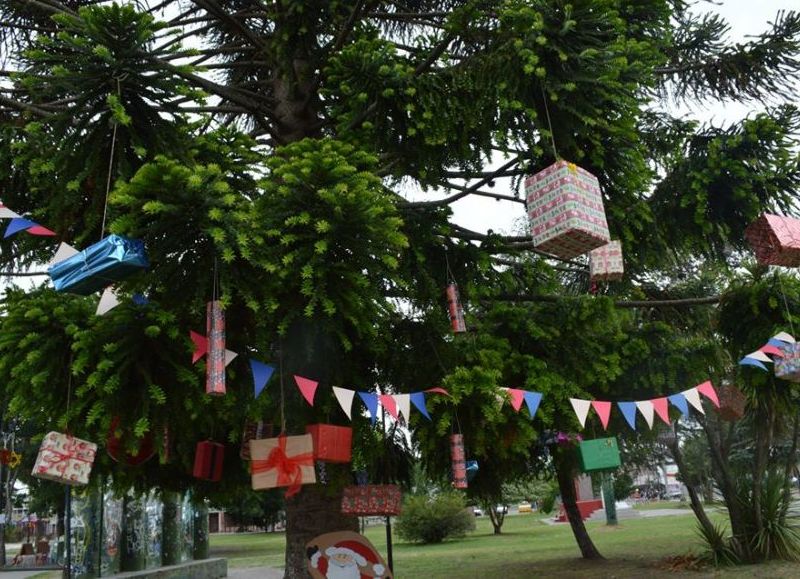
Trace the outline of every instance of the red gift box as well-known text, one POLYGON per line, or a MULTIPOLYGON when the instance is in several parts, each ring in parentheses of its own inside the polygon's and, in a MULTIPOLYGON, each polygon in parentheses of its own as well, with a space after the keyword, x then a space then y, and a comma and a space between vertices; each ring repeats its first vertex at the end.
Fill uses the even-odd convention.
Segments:
POLYGON ((453 478, 453 485, 455 488, 462 489, 468 488, 466 472, 465 453, 463 439, 463 435, 459 434, 454 434, 450 436, 451 456, 451 462, 453 478))
POLYGON ((197 443, 194 463, 193 474, 195 478, 216 482, 221 480, 225 448, 222 444, 211 441, 203 441, 197 443))
POLYGON ((764 214, 745 229, 745 237, 753 248, 758 263, 762 265, 773 265, 793 267, 800 267, 800 220, 788 217, 768 214, 764 214))
POLYGON ((365 485, 345 487, 342 500, 341 510, 343 514, 363 516, 396 516, 401 514, 401 492, 399 487, 395 485, 365 485))
POLYGON ((335 463, 347 463, 351 461, 352 433, 352 428, 327 424, 314 424, 306 426, 306 432, 312 435, 314 459, 326 462, 335 463))

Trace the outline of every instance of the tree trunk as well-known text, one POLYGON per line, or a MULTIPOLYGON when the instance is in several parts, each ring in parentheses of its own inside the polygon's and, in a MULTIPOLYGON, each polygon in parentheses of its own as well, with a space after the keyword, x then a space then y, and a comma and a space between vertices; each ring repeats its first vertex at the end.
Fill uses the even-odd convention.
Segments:
POLYGON ((193 545, 193 560, 207 559, 209 556, 209 510, 208 505, 204 500, 194 505, 193 545))
POLYGON ((286 501, 286 538, 285 571, 284 579, 308 579, 306 544, 316 537, 325 533, 345 530, 358 532, 358 518, 345 516, 341 512, 342 489, 335 490, 331 486, 321 485, 307 485, 295 496, 286 501))
POLYGON ((492 502, 487 502, 483 505, 489 517, 493 527, 493 531, 495 535, 500 535, 505 516, 505 512, 498 513, 496 507, 498 506, 496 501, 490 501, 492 502))
POLYGON ((796 414, 793 419, 792 438, 792 444, 788 454, 784 472, 785 482, 785 500, 788 504, 791 498, 791 493, 792 487, 791 482, 791 477, 797 463, 798 437, 800 434, 800 417, 796 414))
POLYGON ((695 487, 687 476, 686 466, 680 449, 677 436, 674 441, 668 444, 669 449, 672 455, 679 472, 684 481, 686 481, 692 509, 700 524, 705 530, 707 536, 714 536, 714 527, 707 515, 701 502, 695 487))
POLYGON ((162 502, 163 506, 162 515, 161 544, 161 564, 165 566, 174 565, 180 563, 181 557, 181 538, 180 507, 181 498, 179 493, 170 491, 165 491, 162 496, 162 502))
POLYGON ((574 483, 574 470, 570 462, 562 457, 558 458, 565 451, 557 451, 556 456, 556 472, 563 505, 575 539, 580 549, 583 558, 594 560, 604 559, 593 543, 586 529, 581 515, 577 506, 577 498, 574 483))

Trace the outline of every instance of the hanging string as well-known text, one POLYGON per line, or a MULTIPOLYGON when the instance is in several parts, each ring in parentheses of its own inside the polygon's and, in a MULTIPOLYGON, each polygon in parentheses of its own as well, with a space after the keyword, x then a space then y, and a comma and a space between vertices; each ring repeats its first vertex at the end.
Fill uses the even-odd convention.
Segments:
MULTIPOLYGON (((100 241, 104 238, 106 222, 107 218, 108 202, 112 177, 113 163, 114 159, 115 145, 117 136, 118 122, 114 120, 110 153, 108 166, 108 170, 103 215, 101 227, 100 241)), ((114 77, 117 83, 117 96, 121 98, 121 81, 128 77, 127 73, 118 77, 114 77)))
POLYGON ((788 303, 780 274, 777 275, 777 276, 784 305, 786 312, 786 316, 789 322, 792 337, 795 337, 795 333, 792 320, 792 316, 789 309, 788 303))
POLYGON ((286 430, 285 413, 284 379, 283 364, 283 358, 282 337, 279 336, 279 372, 280 394, 280 404, 281 426, 281 435, 284 435, 286 430))
POLYGON ((449 263, 447 246, 444 246, 444 252, 446 268, 446 284, 451 283, 455 283, 455 276, 454 276, 449 263))
POLYGON ((73 354, 71 351, 68 364, 68 380, 67 397, 65 417, 66 418, 65 425, 65 430, 66 434, 70 434, 69 424, 70 416, 71 394, 72 372, 72 368, 73 354))
POLYGON ((219 285, 218 262, 217 258, 215 255, 214 260, 212 279, 212 300, 217 301, 219 294, 219 285))
POLYGON ((560 157, 557 151, 551 119, 548 104, 548 100, 544 88, 544 84, 540 84, 541 89, 548 127, 550 135, 551 143, 555 159, 558 160, 560 157))

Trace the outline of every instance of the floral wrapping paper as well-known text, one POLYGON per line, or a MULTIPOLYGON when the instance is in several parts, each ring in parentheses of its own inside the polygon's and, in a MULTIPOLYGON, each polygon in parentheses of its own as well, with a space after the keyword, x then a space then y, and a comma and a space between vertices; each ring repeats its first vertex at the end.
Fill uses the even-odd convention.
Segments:
POLYGON ((525 186, 527 205, 533 243, 537 249, 569 260, 610 242, 610 238, 598 180, 590 173, 573 164, 562 160, 526 179, 525 186))
POLYGON ((45 437, 41 444, 33 470, 31 475, 37 478, 56 481, 69 485, 87 485, 97 450, 97 444, 76 438, 70 435, 56 432, 49 432, 45 437))
POLYGON ((463 436, 462 434, 452 434, 450 437, 451 459, 451 464, 454 488, 465 489, 468 487, 463 436))
POLYGON ((465 323, 464 311, 461 303, 457 284, 453 283, 447 284, 446 292, 448 307, 448 312, 451 323, 451 328, 454 333, 463 333, 467 331, 465 323))
POLYGON ((758 263, 762 265, 772 265, 792 267, 800 267, 800 220, 788 217, 768 214, 764 214, 746 228, 745 237, 753 249, 758 263))
POLYGON ((220 301, 212 301, 207 303, 207 329, 208 351, 206 363, 206 393, 210 395, 224 395, 226 391, 225 358, 226 354, 225 337, 225 318, 220 301))
POLYGON ((616 240, 589 252, 590 281, 618 281, 623 278, 624 270, 623 255, 620 241, 616 240))
POLYGON ((395 485, 366 485, 362 486, 353 486, 345 487, 340 511, 344 514, 362 516, 396 516, 401 514, 401 492, 399 487, 395 485))
POLYGON ((774 360, 774 366, 775 376, 782 379, 793 382, 800 382, 800 343, 789 343, 782 347, 783 357, 776 356, 774 360))

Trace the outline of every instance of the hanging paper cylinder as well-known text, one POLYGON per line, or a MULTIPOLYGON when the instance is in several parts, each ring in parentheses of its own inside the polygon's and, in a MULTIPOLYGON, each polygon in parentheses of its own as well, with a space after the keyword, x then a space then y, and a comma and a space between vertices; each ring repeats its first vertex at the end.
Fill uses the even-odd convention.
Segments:
POLYGON ((56 432, 51 432, 46 435, 41 444, 32 473, 32 477, 59 482, 69 485, 86 485, 89 481, 89 477, 96 454, 97 444, 76 438, 70 435, 56 432))
POLYGON ((466 328, 464 314, 459 295, 457 284, 453 283, 447 284, 446 292, 449 316, 450 318, 452 331, 455 333, 463 333, 467 331, 466 328))
POLYGON ((221 481, 225 447, 221 443, 210 441, 197 442, 193 470, 193 476, 196 478, 213 482, 221 481))
POLYGON ((248 419, 245 423, 240 449, 240 458, 247 461, 251 460, 250 445, 250 440, 257 440, 273 437, 273 425, 262 420, 256 421, 248 419))
POLYGON ((71 257, 49 267, 48 272, 57 291, 88 295, 127 278, 131 275, 149 266, 143 242, 116 235, 110 235, 71 257))
POLYGON ((347 463, 351 461, 352 443, 352 428, 327 424, 315 424, 306 426, 306 432, 312 436, 313 445, 314 459, 320 461, 334 463, 347 463))
POLYGON ((624 268, 622 249, 620 241, 616 240, 589 252, 589 261, 590 279, 592 282, 601 281, 618 281, 623 278, 624 268))
POLYGON ((361 485, 357 486, 349 486, 344 488, 341 505, 341 513, 356 516, 396 516, 401 514, 401 492, 399 487, 395 485, 361 485))
POLYGON ((775 376, 782 379, 793 382, 800 382, 800 343, 787 343, 781 349, 784 355, 783 357, 775 357, 774 362, 774 366, 775 376))
POLYGON ((621 465, 620 456, 615 436, 607 438, 581 441, 579 447, 581 466, 582 472, 590 472, 616 469, 621 465))
POLYGON ((465 489, 468 487, 466 469, 464 443, 462 434, 452 434, 450 437, 451 461, 452 475, 454 488, 465 489))
POLYGON ((800 220, 789 217, 768 214, 764 214, 745 229, 745 236, 752 247, 758 263, 762 265, 772 265, 792 267, 800 267, 800 220))
POLYGON ((718 390, 718 395, 720 406, 718 411, 721 419, 732 422, 740 419, 744 416, 746 408, 746 396, 734 385, 727 384, 721 386, 718 390))
POLYGON ((208 353, 206 361, 206 394, 218 396, 226 394, 226 385, 225 368, 226 364, 225 355, 226 350, 225 343, 225 319, 220 300, 215 300, 207 303, 207 337, 208 353))
POLYGON ((140 440, 138 448, 134 454, 122 448, 122 437, 117 433, 120 423, 120 418, 116 416, 112 418, 106 441, 106 450, 109 456, 117 462, 121 461, 130 466, 138 466, 151 459, 155 455, 156 450, 152 434, 148 433, 140 440))
POLYGON ((534 245, 538 250, 549 253, 564 259, 571 259, 608 243, 610 239, 599 183, 595 176, 571 163, 562 160, 525 180, 528 213, 534 245))

